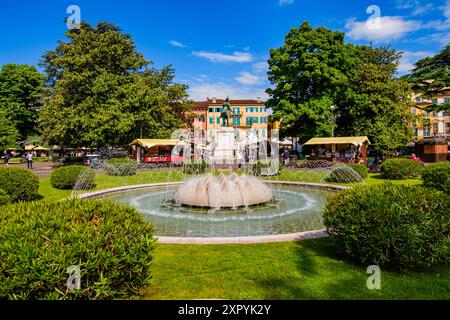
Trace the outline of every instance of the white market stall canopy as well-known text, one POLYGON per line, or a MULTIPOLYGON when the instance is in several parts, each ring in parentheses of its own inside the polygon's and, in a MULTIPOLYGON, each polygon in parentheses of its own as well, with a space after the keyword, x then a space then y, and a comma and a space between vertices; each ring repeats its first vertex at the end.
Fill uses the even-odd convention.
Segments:
POLYGON ((313 145, 330 145, 347 144, 351 144, 357 146, 361 146, 365 144, 370 144, 370 139, 366 136, 361 136, 357 137, 335 137, 317 138, 313 138, 304 144, 304 146, 313 145))

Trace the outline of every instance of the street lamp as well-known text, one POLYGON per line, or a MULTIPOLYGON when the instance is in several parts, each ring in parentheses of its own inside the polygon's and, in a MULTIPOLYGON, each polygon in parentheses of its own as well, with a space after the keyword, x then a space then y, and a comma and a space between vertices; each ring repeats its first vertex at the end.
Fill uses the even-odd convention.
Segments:
POLYGON ((330 106, 331 113, 332 127, 332 137, 334 137, 334 127, 335 123, 334 112, 336 109, 336 107, 334 106, 330 106))

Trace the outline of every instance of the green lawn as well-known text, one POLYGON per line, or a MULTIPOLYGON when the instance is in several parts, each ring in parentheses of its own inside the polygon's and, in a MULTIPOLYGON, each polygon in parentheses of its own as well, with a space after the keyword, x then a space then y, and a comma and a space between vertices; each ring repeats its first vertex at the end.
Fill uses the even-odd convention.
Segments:
POLYGON ((404 274, 381 270, 382 290, 368 290, 366 284, 367 278, 366 267, 354 265, 336 256, 333 242, 329 238, 323 239, 281 243, 241 245, 169 245, 159 244, 156 250, 153 265, 153 276, 152 283, 145 295, 145 299, 448 299, 450 290, 450 273, 448 269, 433 273, 412 273, 404 274))

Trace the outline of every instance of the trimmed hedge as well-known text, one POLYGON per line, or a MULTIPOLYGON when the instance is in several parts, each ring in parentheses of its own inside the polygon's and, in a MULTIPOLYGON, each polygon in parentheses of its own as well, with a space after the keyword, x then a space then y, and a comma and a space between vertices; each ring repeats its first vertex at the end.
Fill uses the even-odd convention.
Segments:
POLYGON ((380 167, 381 169, 381 174, 382 178, 387 179, 400 180, 414 178, 418 178, 422 173, 424 169, 424 165, 418 162, 408 159, 404 159, 396 158, 394 159, 389 159, 382 163, 380 167))
POLYGON ((379 186, 359 186, 353 189, 340 192, 329 200, 324 215, 324 222, 329 232, 342 250, 352 258, 365 264, 373 264, 404 269, 450 263, 450 198, 441 192, 419 186, 397 185, 387 183, 379 186))
POLYGON ((114 176, 130 176, 135 175, 139 166, 139 165, 135 160, 131 160, 126 158, 115 158, 107 161, 105 165, 105 172, 107 175, 114 176))
POLYGON ((333 167, 335 165, 331 162, 326 160, 298 160, 296 163, 296 167, 302 169, 328 169, 333 167))
POLYGON ((188 162, 183 165, 183 173, 186 174, 202 174, 206 173, 209 168, 209 167, 208 163, 204 160, 200 161, 192 161, 188 162))
POLYGON ((341 165, 333 168, 328 179, 330 182, 341 183, 350 183, 361 182, 364 180, 360 173, 355 170, 352 168, 346 165, 341 165))
POLYGON ((430 187, 443 191, 448 194, 450 194, 450 163, 437 163, 427 166, 424 170, 422 174, 422 178, 424 185, 430 187))
POLYGON ((12 167, 7 168, 0 168, 0 186, 8 195, 11 201, 13 202, 34 200, 38 194, 39 186, 39 181, 38 177, 28 170, 12 167))
POLYGON ((368 176, 368 169, 365 165, 356 163, 349 163, 348 166, 354 170, 364 179, 366 179, 368 176))
POLYGON ((73 189, 76 185, 78 189, 90 189, 94 187, 95 175, 95 171, 88 167, 82 166, 64 166, 66 167, 61 167, 53 171, 50 177, 51 184, 54 188, 61 189, 73 189))
POLYGON ((152 254, 155 244, 152 225, 144 220, 139 212, 131 206, 118 205, 108 201, 69 200, 54 202, 39 202, 23 203, 6 206, 0 217, 0 287, 0 299, 114 299, 136 294, 149 283, 152 254), (72 291, 68 289, 67 282, 69 275, 66 270, 71 266, 79 266, 81 274, 81 289, 72 291))
POLYGON ((9 195, 8 196, 7 192, 2 189, 0 189, 0 206, 8 204, 11 202, 9 195))

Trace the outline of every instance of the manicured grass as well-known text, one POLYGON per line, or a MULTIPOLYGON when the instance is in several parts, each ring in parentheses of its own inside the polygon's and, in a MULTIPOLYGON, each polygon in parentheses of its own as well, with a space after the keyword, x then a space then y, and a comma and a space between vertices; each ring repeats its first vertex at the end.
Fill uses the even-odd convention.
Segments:
POLYGON ((434 272, 409 273, 405 274, 382 270, 381 279, 382 290, 368 290, 366 284, 367 280, 366 267, 355 265, 342 259, 336 255, 336 249, 330 238, 323 239, 281 243, 241 245, 169 245, 159 244, 154 257, 152 283, 145 295, 145 299, 449 299, 450 285, 450 273, 448 269, 434 272))

